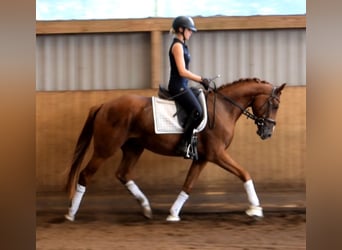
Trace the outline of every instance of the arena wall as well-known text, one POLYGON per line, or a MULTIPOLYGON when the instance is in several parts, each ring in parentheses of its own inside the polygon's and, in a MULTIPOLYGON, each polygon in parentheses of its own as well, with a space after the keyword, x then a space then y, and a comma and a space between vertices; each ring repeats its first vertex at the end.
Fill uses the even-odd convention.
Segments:
MULTIPOLYGON (((256 135, 256 128, 253 121, 242 116, 238 122, 233 142, 228 150, 232 157, 244 166, 251 174, 260 189, 292 188, 305 189, 305 171, 304 167, 306 148, 306 86, 289 86, 284 89, 281 99, 281 105, 278 113, 276 129, 271 139, 263 141, 256 135)), ((47 192, 62 191, 66 180, 66 174, 70 165, 75 144, 91 106, 119 96, 126 93, 132 93, 149 96, 156 95, 156 89, 140 90, 73 91, 41 92, 36 92, 36 182, 37 192, 47 192)), ((176 188, 180 189, 191 161, 182 158, 159 156, 146 150, 136 166, 136 181, 145 189, 164 190, 170 188, 176 188)), ((201 175, 195 188, 213 190, 217 188, 228 190, 242 187, 239 179, 213 164, 209 164, 201 175)), ((115 191, 120 184, 115 177, 115 172, 121 156, 121 152, 119 152, 108 160, 96 174, 90 186, 91 191, 115 191)))

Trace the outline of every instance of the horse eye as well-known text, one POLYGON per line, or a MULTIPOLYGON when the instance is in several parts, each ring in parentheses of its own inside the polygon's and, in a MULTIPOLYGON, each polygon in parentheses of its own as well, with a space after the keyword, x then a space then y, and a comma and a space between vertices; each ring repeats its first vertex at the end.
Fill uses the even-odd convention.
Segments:
POLYGON ((276 110, 279 108, 279 103, 274 101, 271 101, 270 103, 271 109, 276 110))

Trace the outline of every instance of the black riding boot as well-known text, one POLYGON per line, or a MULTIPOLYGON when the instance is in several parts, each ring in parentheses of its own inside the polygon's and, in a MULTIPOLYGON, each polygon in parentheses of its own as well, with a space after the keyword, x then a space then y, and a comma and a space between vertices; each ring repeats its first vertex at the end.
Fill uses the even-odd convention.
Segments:
POLYGON ((179 154, 183 155, 185 159, 193 159, 197 160, 198 159, 197 152, 197 135, 194 134, 193 131, 198 125, 198 118, 195 114, 191 114, 188 118, 184 128, 184 132, 182 136, 182 138, 178 145, 176 150, 177 154, 179 154))
POLYGON ((182 138, 178 145, 176 150, 177 154, 180 154, 184 156, 184 158, 189 159, 191 158, 191 156, 188 151, 188 148, 191 143, 192 133, 193 135, 192 131, 188 130, 190 131, 185 132, 182 136, 182 138))

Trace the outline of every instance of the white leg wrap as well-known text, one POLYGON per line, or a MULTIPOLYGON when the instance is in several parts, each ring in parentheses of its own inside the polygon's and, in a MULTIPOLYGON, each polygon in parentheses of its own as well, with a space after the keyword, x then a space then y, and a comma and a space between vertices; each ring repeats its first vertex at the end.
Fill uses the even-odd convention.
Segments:
POLYGON ((252 206, 260 206, 259 200, 256 193, 252 180, 249 180, 244 183, 244 187, 246 191, 248 198, 249 201, 252 206))
POLYGON ((260 203, 256 193, 254 187, 252 180, 249 180, 244 183, 244 187, 247 193, 248 199, 251 205, 250 206, 246 211, 246 214, 249 216, 257 218, 262 218, 263 216, 263 210, 261 206, 260 207, 260 203))
POLYGON ((152 218, 152 211, 149 202, 147 198, 135 183, 132 179, 125 184, 125 185, 127 188, 132 194, 139 202, 142 207, 144 216, 150 219, 152 218))
POLYGON ((74 221, 75 217, 75 215, 79 209, 80 203, 82 199, 86 189, 86 187, 79 184, 77 184, 76 189, 76 191, 73 198, 71 202, 71 204, 68 211, 68 214, 65 215, 65 218, 71 221, 74 221))
POLYGON ((141 204, 142 206, 147 205, 149 205, 149 202, 145 195, 143 193, 135 183, 134 181, 130 180, 125 184, 127 188, 133 195, 141 204))
POLYGON ((167 221, 178 221, 180 220, 179 215, 179 213, 184 204, 189 197, 190 196, 183 191, 181 191, 171 208, 170 210, 170 214, 167 218, 167 221))

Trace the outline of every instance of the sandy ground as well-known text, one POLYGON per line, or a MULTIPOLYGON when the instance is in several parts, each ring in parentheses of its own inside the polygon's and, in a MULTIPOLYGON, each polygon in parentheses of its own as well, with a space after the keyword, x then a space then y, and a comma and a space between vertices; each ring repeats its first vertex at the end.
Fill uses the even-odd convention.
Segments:
MULTIPOLYGON (((36 250, 61 250, 70 249, 75 250, 82 249, 86 250, 125 249, 139 249, 143 250, 160 249, 233 249, 284 249, 289 250, 306 249, 306 216, 304 204, 300 202, 304 195, 274 194, 265 197, 266 203, 264 207, 264 219, 257 221, 246 216, 238 199, 234 206, 224 206, 220 195, 200 203, 196 198, 185 207, 181 215, 182 221, 178 222, 166 222, 169 203, 165 205, 156 202, 152 203, 154 218, 150 220, 145 219, 141 214, 139 208, 135 202, 130 199, 121 199, 121 203, 102 196, 91 196, 82 204, 75 222, 66 221, 63 216, 65 211, 64 204, 59 197, 43 198, 45 202, 38 202, 36 227, 36 250)), ((164 201, 159 197, 154 200, 164 201)))

